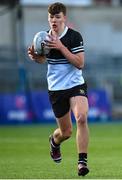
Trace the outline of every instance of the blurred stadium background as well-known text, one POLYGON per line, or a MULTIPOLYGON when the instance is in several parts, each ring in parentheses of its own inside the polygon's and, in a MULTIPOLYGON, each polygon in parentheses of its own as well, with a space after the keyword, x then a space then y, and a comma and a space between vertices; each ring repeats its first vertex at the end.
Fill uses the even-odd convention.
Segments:
MULTIPOLYGON (((48 30, 47 13, 47 7, 49 3, 56 2, 52 0, 0 0, 0 124, 27 123, 32 123, 55 122, 54 118, 47 95, 47 89, 46 74, 47 64, 40 65, 30 61, 27 55, 27 48, 32 42, 35 33, 42 30, 48 30)), ((67 25, 80 31, 83 36, 85 45, 85 59, 86 64, 83 72, 89 88, 89 102, 90 106, 89 117, 89 121, 101 122, 122 120, 122 44, 122 0, 77 0, 73 1, 65 0, 59 0, 68 6, 68 20, 67 25)))

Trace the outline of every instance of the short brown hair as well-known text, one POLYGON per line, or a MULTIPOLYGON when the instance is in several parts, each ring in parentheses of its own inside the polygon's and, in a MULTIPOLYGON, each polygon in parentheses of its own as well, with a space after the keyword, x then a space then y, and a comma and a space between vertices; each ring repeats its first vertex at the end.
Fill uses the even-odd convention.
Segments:
POLYGON ((52 15, 59 14, 61 11, 65 16, 66 14, 66 9, 65 5, 59 2, 55 2, 57 3, 54 3, 48 6, 48 13, 50 13, 52 15))

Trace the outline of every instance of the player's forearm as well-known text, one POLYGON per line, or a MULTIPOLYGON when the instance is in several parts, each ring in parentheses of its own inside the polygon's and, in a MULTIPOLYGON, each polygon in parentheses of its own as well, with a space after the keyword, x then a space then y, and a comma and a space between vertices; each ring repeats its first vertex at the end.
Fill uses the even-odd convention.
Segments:
POLYGON ((79 56, 72 53, 64 46, 62 46, 60 50, 66 59, 72 64, 79 69, 83 68, 84 66, 84 55, 83 55, 79 57, 79 56))

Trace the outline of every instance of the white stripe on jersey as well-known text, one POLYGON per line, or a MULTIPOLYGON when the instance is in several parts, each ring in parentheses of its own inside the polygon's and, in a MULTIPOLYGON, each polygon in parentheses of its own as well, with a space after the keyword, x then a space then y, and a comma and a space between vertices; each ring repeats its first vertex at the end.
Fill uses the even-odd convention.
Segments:
POLYGON ((84 46, 82 45, 71 49, 72 53, 79 52, 83 52, 84 50, 84 46))

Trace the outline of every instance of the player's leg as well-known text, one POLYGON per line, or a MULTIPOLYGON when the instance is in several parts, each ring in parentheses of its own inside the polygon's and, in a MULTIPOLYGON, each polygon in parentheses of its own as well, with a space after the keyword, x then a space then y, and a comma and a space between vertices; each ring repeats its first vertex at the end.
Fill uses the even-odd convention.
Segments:
POLYGON ((87 121, 88 106, 88 102, 87 97, 83 96, 75 96, 70 99, 71 107, 72 110, 74 114, 76 120, 77 128, 76 138, 77 148, 79 156, 78 163, 78 174, 83 176, 87 174, 89 171, 87 165, 87 156, 88 150, 89 134, 88 126, 87 121))
POLYGON ((70 137, 72 133, 72 124, 70 114, 70 112, 68 112, 68 113, 64 115, 64 116, 60 118, 56 118, 57 122, 59 128, 56 129, 53 134, 54 140, 57 144, 59 144, 63 141, 69 138, 70 138, 70 137))
POLYGON ((61 142, 65 141, 67 139, 71 136, 72 132, 72 124, 70 114, 70 112, 66 113, 63 117, 60 118, 56 118, 58 126, 58 128, 54 131, 53 135, 50 136, 51 151, 50 152, 52 158, 55 162, 59 163, 61 160, 60 146, 61 142))
POLYGON ((49 91, 49 96, 53 111, 55 115, 57 122, 58 127, 54 132, 52 136, 51 134, 50 141, 51 149, 50 153, 52 158, 55 162, 60 162, 61 160, 60 147, 60 143, 65 140, 69 138, 71 136, 72 130, 72 124, 70 114, 70 110, 69 95, 69 91, 65 90, 63 91, 49 91))

